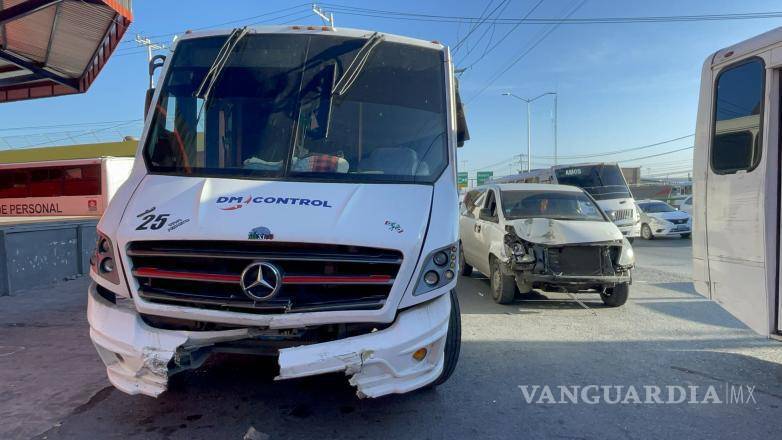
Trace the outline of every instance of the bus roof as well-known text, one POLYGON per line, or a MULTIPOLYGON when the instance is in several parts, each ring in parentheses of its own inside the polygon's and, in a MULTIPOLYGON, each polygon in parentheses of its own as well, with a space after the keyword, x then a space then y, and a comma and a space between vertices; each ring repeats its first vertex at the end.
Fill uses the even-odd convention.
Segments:
POLYGON ((757 52, 761 52, 776 47, 782 47, 782 27, 778 27, 769 31, 719 50, 710 56, 712 67, 731 62, 757 52))
MULTIPOLYGON (((251 33, 264 34, 300 34, 333 35, 357 38, 367 38, 376 31, 347 28, 331 28, 327 26, 297 25, 275 26, 265 26, 249 27, 251 33)), ((438 41, 430 41, 380 32, 387 41, 413 45, 441 50, 445 50, 447 47, 438 41)), ((231 34, 232 29, 217 29, 219 30, 195 31, 191 32, 189 31, 176 40, 175 45, 182 41, 189 39, 231 34)))

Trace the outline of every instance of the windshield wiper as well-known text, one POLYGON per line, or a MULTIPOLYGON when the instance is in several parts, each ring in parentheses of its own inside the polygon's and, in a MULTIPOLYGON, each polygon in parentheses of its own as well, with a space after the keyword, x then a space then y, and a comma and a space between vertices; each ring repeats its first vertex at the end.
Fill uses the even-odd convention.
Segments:
POLYGON ((370 54, 375 47, 384 40, 384 35, 374 32, 363 46, 359 50, 357 54, 333 88, 332 95, 339 96, 346 94, 359 76, 366 64, 370 54))
POLYGON ((203 99, 202 109, 209 106, 210 97, 213 90, 218 81, 225 66, 229 60, 236 46, 249 31, 246 26, 241 28, 235 28, 228 37, 219 51, 215 59, 195 93, 195 97, 203 99))

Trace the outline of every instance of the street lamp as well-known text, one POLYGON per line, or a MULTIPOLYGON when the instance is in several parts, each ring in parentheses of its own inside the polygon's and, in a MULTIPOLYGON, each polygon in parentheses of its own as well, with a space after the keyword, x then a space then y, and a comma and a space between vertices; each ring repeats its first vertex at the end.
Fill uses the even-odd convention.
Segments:
POLYGON ((538 99, 548 95, 554 95, 554 113, 555 111, 554 120, 554 163, 556 166, 557 160, 557 92, 547 92, 530 99, 524 98, 509 92, 505 92, 501 95, 515 98, 525 102, 527 107, 527 129, 528 133, 527 146, 527 172, 531 171, 531 121, 530 104, 538 99))

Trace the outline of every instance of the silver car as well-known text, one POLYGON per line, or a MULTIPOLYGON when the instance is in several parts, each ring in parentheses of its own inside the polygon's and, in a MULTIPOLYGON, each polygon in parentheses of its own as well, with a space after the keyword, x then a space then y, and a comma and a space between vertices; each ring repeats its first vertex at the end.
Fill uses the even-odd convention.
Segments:
POLYGON ((641 214, 641 237, 647 240, 651 240, 659 236, 680 236, 683 238, 690 238, 692 225, 690 214, 676 209, 667 203, 655 200, 642 200, 636 202, 641 214))

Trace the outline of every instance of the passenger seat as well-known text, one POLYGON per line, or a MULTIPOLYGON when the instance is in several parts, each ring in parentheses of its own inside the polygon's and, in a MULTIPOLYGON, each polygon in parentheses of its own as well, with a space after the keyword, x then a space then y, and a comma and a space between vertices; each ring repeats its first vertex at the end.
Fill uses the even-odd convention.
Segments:
POLYGON ((368 158, 360 162, 360 167, 362 171, 378 171, 384 174, 410 176, 415 175, 419 164, 417 153, 412 149, 404 147, 380 147, 373 150, 368 158))

